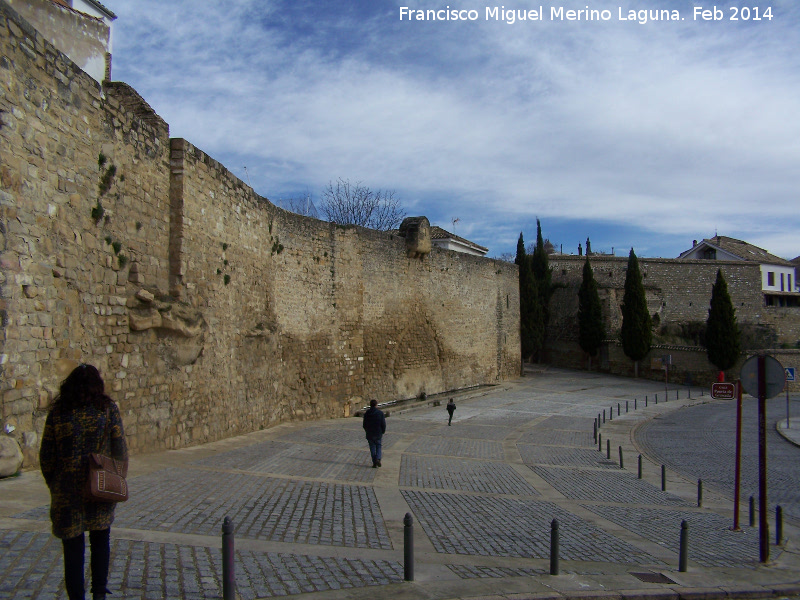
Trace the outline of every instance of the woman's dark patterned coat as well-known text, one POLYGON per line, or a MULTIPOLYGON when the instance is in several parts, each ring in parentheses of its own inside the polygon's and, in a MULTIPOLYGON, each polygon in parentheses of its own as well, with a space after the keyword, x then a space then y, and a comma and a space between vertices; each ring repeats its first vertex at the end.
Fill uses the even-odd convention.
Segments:
POLYGON ((121 417, 117 405, 109 399, 108 417, 105 408, 90 404, 71 408, 56 405, 51 411, 46 420, 40 452, 41 472, 50 490, 52 531, 55 536, 63 539, 77 536, 88 530, 109 529, 114 519, 115 503, 93 502, 83 499, 83 490, 88 474, 88 455, 95 451, 120 460, 127 460, 128 456, 121 417))

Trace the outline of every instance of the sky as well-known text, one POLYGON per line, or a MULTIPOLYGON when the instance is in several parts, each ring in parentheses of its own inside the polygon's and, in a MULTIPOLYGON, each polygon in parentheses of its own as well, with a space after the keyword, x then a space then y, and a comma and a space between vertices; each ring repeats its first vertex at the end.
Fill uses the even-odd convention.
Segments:
POLYGON ((101 0, 114 14, 112 79, 127 82, 170 124, 170 136, 186 138, 274 203, 309 194, 317 204, 326 185, 341 178, 378 190, 392 190, 409 216, 425 215, 432 223, 488 248, 490 258, 514 252, 521 232, 526 243, 535 242, 537 217, 544 237, 568 254, 590 238, 592 250, 627 255, 632 247, 639 257, 676 257, 696 241, 718 234, 743 239, 788 260, 800 255, 800 4, 794 0, 771 0, 769 12, 752 2, 659 0, 496 4, 439 0, 101 0))

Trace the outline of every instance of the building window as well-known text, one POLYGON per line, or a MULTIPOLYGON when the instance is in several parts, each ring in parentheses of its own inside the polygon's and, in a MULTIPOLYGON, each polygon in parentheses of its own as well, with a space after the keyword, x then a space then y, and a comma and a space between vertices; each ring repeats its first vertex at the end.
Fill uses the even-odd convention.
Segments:
POLYGON ((784 284, 784 273, 781 273, 780 276, 781 282, 780 287, 781 291, 785 291, 784 284))
POLYGON ((794 291, 792 283, 792 275, 790 274, 787 275, 788 281, 788 287, 787 285, 788 290, 786 291, 792 292, 794 291))
POLYGON ((712 248, 705 248, 700 254, 700 259, 711 260, 716 260, 716 250, 712 248))
POLYGON ((774 286, 775 284, 774 272, 768 272, 767 275, 767 285, 770 286, 774 286))

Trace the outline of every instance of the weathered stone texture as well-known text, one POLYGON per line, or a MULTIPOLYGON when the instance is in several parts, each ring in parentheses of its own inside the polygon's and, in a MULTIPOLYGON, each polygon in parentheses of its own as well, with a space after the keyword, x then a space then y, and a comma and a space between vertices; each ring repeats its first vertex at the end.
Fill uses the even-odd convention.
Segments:
MULTIPOLYGON (((773 332, 777 345, 795 345, 800 338, 800 309, 793 307, 769 307, 764 305, 759 264, 752 262, 639 258, 650 315, 656 317, 656 331, 667 324, 705 323, 708 317, 712 287, 716 279, 717 270, 721 269, 727 281, 738 324, 765 327, 773 332)), ((585 257, 555 255, 550 258, 556 290, 551 303, 551 323, 548 333, 548 355, 557 365, 586 367, 586 357, 577 345, 578 333, 577 317, 579 289, 585 257)), ((616 339, 621 325, 621 308, 628 257, 591 256, 590 260, 601 300, 608 339, 616 339)), ((646 377, 650 358, 669 354, 682 357, 676 371, 695 380, 710 383, 715 369, 707 360, 705 348, 682 348, 656 345, 641 366, 646 377)), ((602 364, 613 373, 633 374, 633 363, 627 359, 617 345, 609 344, 603 351, 602 364)), ((659 370, 652 377, 663 378, 663 372, 659 370)))
POLYGON ((402 237, 355 227, 342 227, 292 214, 272 205, 211 158, 185 140, 169 138, 168 126, 132 88, 119 82, 100 87, 39 36, 0 0, 0 345, 0 393, 4 423, 13 424, 28 467, 35 463, 38 435, 61 380, 81 361, 100 367, 110 393, 120 405, 132 451, 175 448, 234 435, 289 420, 345 416, 371 396, 385 400, 495 382, 519 373, 519 303, 516 265, 436 249, 421 258, 408 258, 402 237))

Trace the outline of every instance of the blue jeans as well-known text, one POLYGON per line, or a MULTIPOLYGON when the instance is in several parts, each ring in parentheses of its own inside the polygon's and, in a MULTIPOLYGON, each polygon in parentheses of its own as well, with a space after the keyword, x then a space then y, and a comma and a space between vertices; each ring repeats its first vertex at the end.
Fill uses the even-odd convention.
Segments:
POLYGON ((373 464, 375 464, 382 459, 382 438, 372 439, 368 439, 369 447, 372 460, 373 464))

